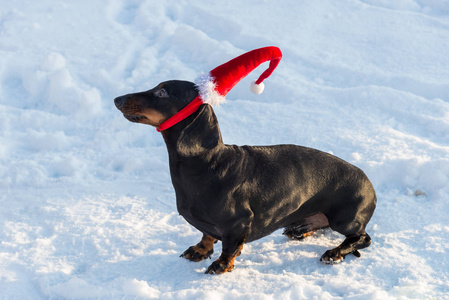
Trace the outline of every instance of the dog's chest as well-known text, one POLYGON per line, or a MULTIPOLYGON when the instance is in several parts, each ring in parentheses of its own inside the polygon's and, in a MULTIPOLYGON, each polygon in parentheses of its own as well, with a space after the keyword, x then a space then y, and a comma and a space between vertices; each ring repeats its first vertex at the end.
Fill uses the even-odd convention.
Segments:
POLYGON ((200 231, 214 237, 214 238, 221 239, 222 235, 222 231, 220 227, 214 222, 210 218, 210 216, 198 211, 198 208, 190 206, 185 205, 180 207, 178 203, 178 211, 183 218, 190 224, 200 231))

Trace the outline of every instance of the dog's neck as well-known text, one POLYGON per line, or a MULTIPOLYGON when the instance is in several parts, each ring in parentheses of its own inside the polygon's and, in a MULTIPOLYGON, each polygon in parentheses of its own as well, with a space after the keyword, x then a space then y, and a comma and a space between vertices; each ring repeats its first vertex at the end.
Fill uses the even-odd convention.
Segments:
POLYGON ((211 106, 207 104, 203 104, 197 111, 185 119, 173 126, 161 132, 164 138, 169 154, 171 160, 175 158, 179 159, 180 158, 184 159, 196 157, 197 158, 202 155, 204 155, 218 147, 223 145, 221 134, 219 128, 217 119, 211 106))

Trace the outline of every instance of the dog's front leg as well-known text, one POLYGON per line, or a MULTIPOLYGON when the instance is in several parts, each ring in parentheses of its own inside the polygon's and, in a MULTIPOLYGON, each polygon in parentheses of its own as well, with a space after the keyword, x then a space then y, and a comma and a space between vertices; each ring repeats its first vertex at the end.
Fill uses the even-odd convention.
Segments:
POLYGON ((222 240, 223 249, 222 253, 218 259, 211 264, 208 268, 205 273, 208 274, 220 274, 232 271, 234 267, 234 262, 236 257, 240 255, 244 244, 245 238, 241 238, 237 239, 232 236, 224 236, 222 240))
POLYGON ((203 234, 202 240, 196 245, 190 247, 180 256, 189 260, 197 262, 210 257, 213 253, 213 249, 214 245, 217 241, 217 239, 205 234, 203 234))

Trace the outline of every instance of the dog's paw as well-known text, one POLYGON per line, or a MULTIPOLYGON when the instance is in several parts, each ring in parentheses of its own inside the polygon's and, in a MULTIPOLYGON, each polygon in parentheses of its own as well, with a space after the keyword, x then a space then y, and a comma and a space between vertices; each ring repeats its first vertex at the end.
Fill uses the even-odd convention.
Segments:
POLYGON ((206 271, 205 274, 221 274, 227 272, 231 272, 234 268, 233 262, 232 264, 231 262, 219 258, 210 265, 206 271))
POLYGON ((325 264, 335 264, 339 263, 343 261, 345 257, 342 255, 341 254, 340 249, 336 248, 334 249, 326 251, 321 257, 319 260, 325 264))
POLYGON ((300 240, 300 241, 316 232, 318 230, 306 231, 297 230, 290 228, 284 230, 283 235, 286 235, 289 239, 294 240, 300 240))
POLYGON ((214 251, 213 250, 208 250, 203 247, 197 245, 189 247, 183 254, 179 256, 185 258, 191 261, 198 262, 207 258, 210 258, 214 251))
MULTIPOLYGON (((336 248, 335 249, 329 250, 324 253, 320 259, 320 261, 324 263, 325 264, 336 264, 341 262, 345 259, 346 255, 342 255, 340 249, 336 248)), ((360 253, 357 249, 352 252, 348 254, 352 254, 358 258, 362 255, 360 253)))

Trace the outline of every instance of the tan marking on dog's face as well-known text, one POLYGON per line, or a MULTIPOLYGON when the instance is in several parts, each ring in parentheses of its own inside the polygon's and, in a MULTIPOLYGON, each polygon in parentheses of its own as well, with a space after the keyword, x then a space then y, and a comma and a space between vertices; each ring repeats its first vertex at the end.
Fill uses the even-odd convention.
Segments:
POLYGON ((143 111, 138 114, 141 115, 145 117, 145 118, 142 119, 140 123, 142 123, 154 126, 156 127, 163 123, 167 118, 166 116, 155 110, 151 109, 147 109, 143 111))

